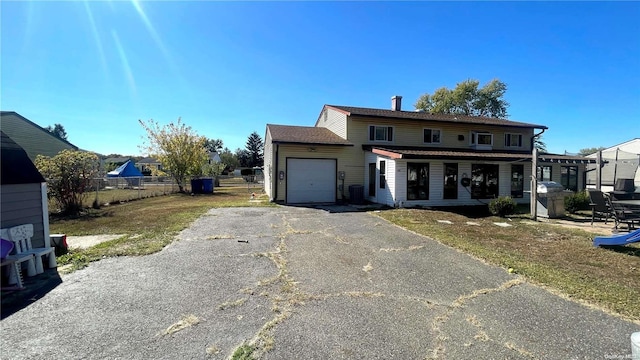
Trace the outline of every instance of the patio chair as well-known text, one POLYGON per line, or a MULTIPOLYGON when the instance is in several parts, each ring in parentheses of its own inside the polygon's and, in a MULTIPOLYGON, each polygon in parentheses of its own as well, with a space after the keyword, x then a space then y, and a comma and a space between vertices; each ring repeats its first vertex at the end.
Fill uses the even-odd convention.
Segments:
MULTIPOLYGON (((33 254, 22 254, 17 252, 17 249, 15 249, 15 243, 13 243, 13 254, 10 253, 2 262, 3 265, 8 265, 13 261, 17 267, 16 272, 17 280, 21 280, 22 276, 21 267, 23 263, 26 263, 27 271, 27 276, 36 276, 35 258, 33 254)), ((0 237, 5 240, 10 241, 10 234, 9 229, 0 229, 0 237)), ((19 284, 21 282, 15 281, 19 284)), ((15 278, 12 280, 16 280, 15 278)))
POLYGON ((593 225, 594 220, 597 215, 600 218, 605 217, 605 225, 608 221, 609 217, 613 217, 613 212, 608 200, 608 195, 599 190, 595 189, 588 189, 589 196, 590 202, 589 206, 590 206, 592 210, 592 214, 591 225, 593 225))
POLYGON ((640 224, 640 214, 637 213, 621 204, 619 204, 614 201, 608 196, 608 203, 612 210, 612 214, 614 218, 615 222, 614 229, 618 229, 619 224, 622 223, 626 224, 628 228, 628 231, 635 229, 635 223, 640 224))
MULTIPOLYGON (((22 225, 16 226, 9 229, 10 237, 16 246, 16 252, 19 254, 33 254, 35 257, 35 261, 36 273, 39 274, 44 272, 43 261, 43 257, 47 256, 48 262, 48 268, 54 268, 58 266, 55 257, 55 249, 51 247, 37 248, 33 248, 31 239, 34 234, 33 224, 24 224, 22 225)), ((45 244, 46 244, 49 239, 45 239, 45 244)))

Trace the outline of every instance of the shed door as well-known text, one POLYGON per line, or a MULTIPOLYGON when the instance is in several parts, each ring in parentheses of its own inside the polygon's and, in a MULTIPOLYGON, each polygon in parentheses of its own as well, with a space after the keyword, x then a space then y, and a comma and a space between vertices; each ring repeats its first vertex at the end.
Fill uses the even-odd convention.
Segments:
POLYGON ((334 203, 336 200, 336 159, 287 159, 287 203, 334 203))

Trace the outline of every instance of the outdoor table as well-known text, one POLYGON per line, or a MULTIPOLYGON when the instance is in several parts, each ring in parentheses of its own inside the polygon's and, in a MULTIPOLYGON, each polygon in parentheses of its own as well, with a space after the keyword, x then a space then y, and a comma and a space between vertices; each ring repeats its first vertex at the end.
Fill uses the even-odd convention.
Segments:
POLYGON ((612 200, 612 203, 631 207, 632 209, 636 207, 640 208, 640 200, 612 200))

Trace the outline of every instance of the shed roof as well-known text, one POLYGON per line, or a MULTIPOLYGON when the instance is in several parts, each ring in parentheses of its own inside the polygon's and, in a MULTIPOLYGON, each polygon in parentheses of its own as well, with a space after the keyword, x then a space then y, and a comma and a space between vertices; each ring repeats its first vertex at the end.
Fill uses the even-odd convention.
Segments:
POLYGON ((325 106, 339 111, 351 116, 355 115, 358 116, 395 119, 418 120, 424 120, 441 122, 486 125, 491 125, 522 128, 527 128, 548 129, 543 125, 520 122, 504 119, 463 115, 445 114, 433 114, 428 112, 414 111, 397 111, 386 109, 367 108, 335 105, 325 105, 325 106))
POLYGON ((295 126, 267 124, 268 131, 270 132, 272 143, 289 144, 322 145, 330 145, 353 146, 354 144, 332 132, 328 128, 318 127, 295 126))
POLYGON ((5 185, 16 184, 43 183, 45 180, 28 156, 25 150, 16 143, 7 135, 0 130, 1 141, 0 156, 1 160, 0 167, 0 184, 5 185))

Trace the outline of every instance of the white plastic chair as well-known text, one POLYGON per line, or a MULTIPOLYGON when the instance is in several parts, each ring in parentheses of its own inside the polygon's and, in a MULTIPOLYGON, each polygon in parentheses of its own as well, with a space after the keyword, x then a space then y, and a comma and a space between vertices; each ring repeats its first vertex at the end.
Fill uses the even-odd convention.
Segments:
MULTIPOLYGON (((27 266, 27 276, 36 276, 35 258, 33 254, 25 254, 20 252, 16 247, 15 242, 14 243, 14 254, 8 255, 5 259, 10 262, 14 262, 17 266, 15 275, 12 270, 10 273, 10 283, 18 283, 18 285, 21 285, 22 276, 22 272, 18 272, 17 270, 21 270, 21 264, 26 262, 27 266)), ((9 229, 0 229, 0 237, 6 240, 14 241, 11 238, 9 229)))
MULTIPOLYGON (((55 257, 54 248, 50 247, 38 248, 33 248, 31 240, 34 234, 33 224, 24 224, 13 227, 9 229, 10 237, 19 249, 15 249, 17 253, 28 254, 33 254, 35 257, 35 263, 36 273, 39 274, 44 272, 43 261, 43 257, 47 256, 49 261, 48 266, 50 268, 54 268, 58 266, 55 257)), ((46 244, 49 239, 45 239, 45 244, 46 244)))

